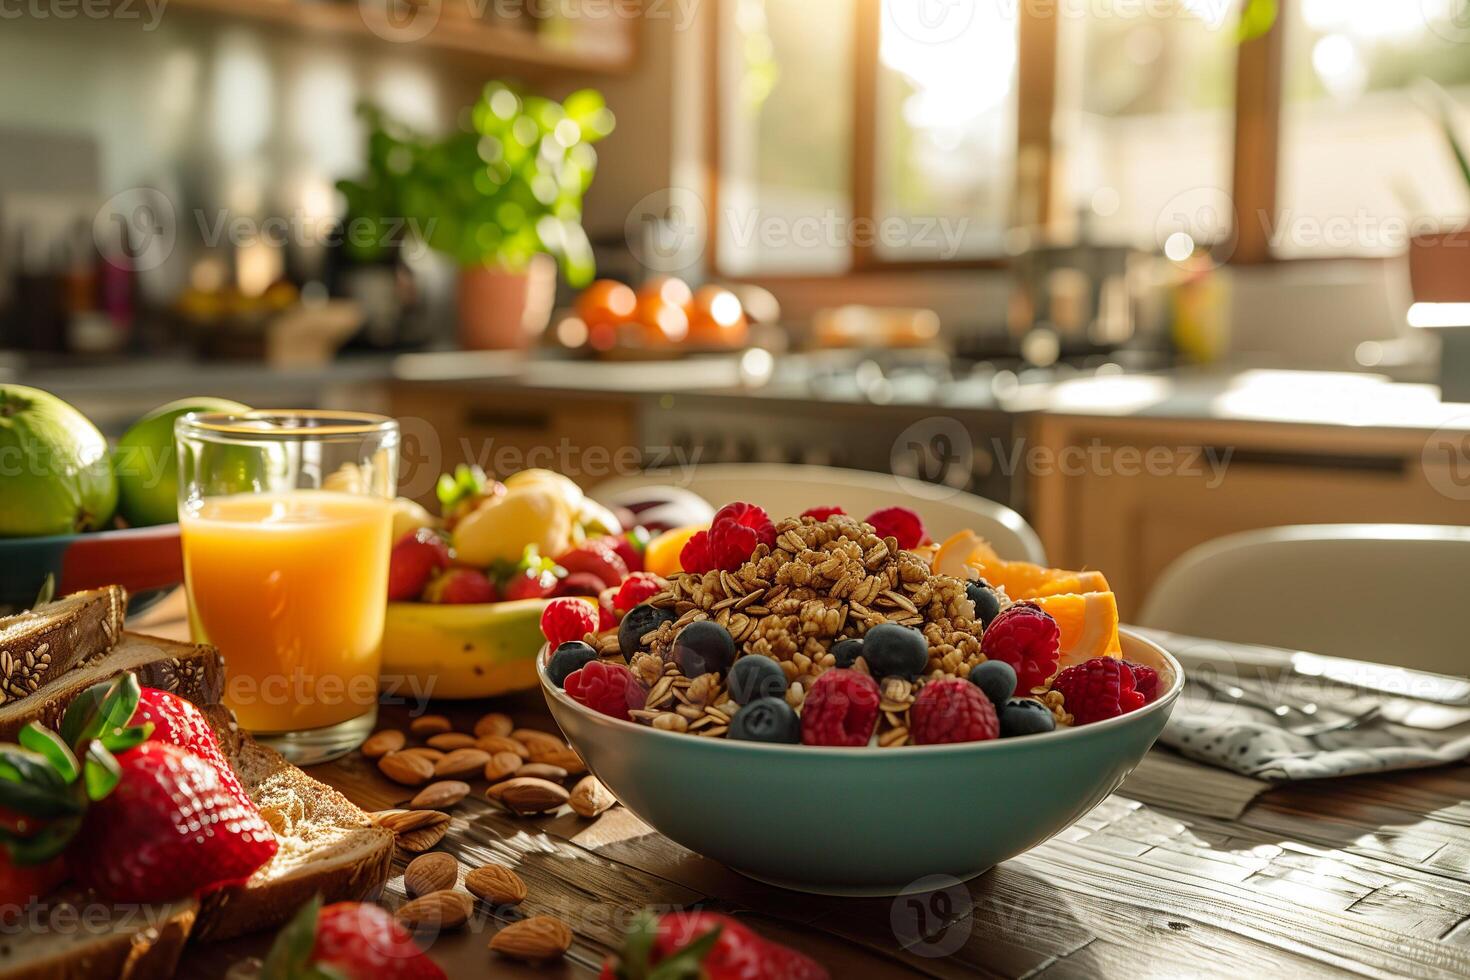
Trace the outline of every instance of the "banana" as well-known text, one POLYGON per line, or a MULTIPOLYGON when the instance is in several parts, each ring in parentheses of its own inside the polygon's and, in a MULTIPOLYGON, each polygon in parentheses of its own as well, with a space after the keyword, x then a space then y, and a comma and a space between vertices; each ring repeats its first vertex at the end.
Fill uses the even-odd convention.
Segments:
POLYGON ((434 698, 479 698, 536 687, 535 657, 545 641, 540 631, 540 619, 548 599, 529 599, 487 604, 388 603, 383 643, 382 674, 384 685, 399 684, 401 691, 415 691, 434 698))

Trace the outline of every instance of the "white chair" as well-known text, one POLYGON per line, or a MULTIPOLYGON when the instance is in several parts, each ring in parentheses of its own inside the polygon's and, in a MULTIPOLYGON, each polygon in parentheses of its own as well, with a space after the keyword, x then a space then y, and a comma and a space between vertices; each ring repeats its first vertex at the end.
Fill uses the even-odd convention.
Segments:
POLYGON ((817 506, 835 505, 859 519, 883 507, 902 505, 917 511, 936 542, 966 527, 988 540, 1003 558, 1044 563, 1044 550, 1035 532, 1017 512, 1001 504, 967 493, 890 475, 819 466, 762 464, 711 464, 682 469, 649 470, 637 475, 614 478, 593 488, 592 496, 602 501, 626 490, 651 485, 679 485, 703 497, 717 507, 738 500, 757 504, 777 519, 817 506))
POLYGON ((1463 676, 1470 673, 1470 633, 1466 608, 1470 595, 1470 526, 1344 524, 1275 527, 1226 536, 1194 548, 1171 564, 1156 583, 1138 619, 1141 625, 1210 638, 1261 644, 1463 676))

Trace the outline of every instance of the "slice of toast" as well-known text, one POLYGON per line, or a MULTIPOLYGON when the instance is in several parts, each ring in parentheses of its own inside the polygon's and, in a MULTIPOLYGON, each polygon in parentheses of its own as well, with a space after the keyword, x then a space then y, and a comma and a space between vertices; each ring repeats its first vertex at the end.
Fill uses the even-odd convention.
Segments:
POLYGON ((222 699, 225 679, 224 663, 218 649, 208 644, 191 644, 124 631, 120 640, 101 656, 93 656, 45 684, 24 699, 0 704, 0 740, 14 741, 19 730, 26 722, 34 720, 55 729, 71 700, 88 687, 124 671, 133 671, 143 686, 165 689, 202 706, 217 704, 222 699))
POLYGON ((26 612, 0 618, 0 704, 8 704, 33 694, 82 662, 102 656, 112 649, 122 634, 127 605, 127 593, 118 585, 69 595, 26 612))
POLYGON ((178 667, 161 667, 170 660, 193 666, 176 692, 201 706, 215 730, 222 750, 276 835, 281 849, 245 885, 166 905, 115 908, 75 894, 52 896, 23 913, 23 930, 9 925, 0 930, 0 978, 58 978, 114 976, 137 980, 171 976, 187 939, 221 940, 281 924, 304 902, 319 891, 327 902, 360 899, 379 888, 389 876, 395 837, 334 789, 314 779, 238 729, 227 710, 216 703, 224 672, 215 648, 128 634, 109 657, 71 672, 87 676, 52 686, 17 705, 0 708, 6 738, 28 721, 43 717, 58 718, 73 697, 92 683, 131 669, 145 685, 156 686, 150 678, 181 677, 178 667))

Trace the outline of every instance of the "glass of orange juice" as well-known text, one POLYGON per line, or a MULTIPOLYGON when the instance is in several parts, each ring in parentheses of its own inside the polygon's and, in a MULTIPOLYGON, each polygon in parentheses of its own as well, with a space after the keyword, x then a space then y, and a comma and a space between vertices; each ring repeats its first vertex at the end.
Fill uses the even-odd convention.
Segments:
POLYGON ((219 646, 226 665, 225 701, 243 727, 299 765, 327 761, 357 748, 374 727, 386 602, 393 499, 395 493, 399 435, 396 421, 367 413, 310 411, 187 414, 175 423, 179 471, 179 514, 191 628, 196 640, 219 646))

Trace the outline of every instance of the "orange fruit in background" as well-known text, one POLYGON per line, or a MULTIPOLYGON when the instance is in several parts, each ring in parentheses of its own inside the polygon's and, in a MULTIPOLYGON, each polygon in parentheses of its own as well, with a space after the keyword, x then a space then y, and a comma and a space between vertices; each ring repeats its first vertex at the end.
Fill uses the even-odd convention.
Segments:
POLYGON ((1110 588, 1102 573, 1095 571, 1076 571, 1046 567, 1029 562, 1007 561, 1000 558, 990 545, 972 531, 966 530, 952 535, 941 544, 932 565, 934 572, 962 578, 982 577, 993 586, 1003 586, 1011 600, 1018 600, 1065 593, 1109 592, 1110 588))
POLYGON ((748 337, 749 325, 739 298, 730 290, 717 286, 703 286, 694 294, 689 326, 689 342, 705 346, 735 347, 743 345, 748 337))
POLYGON ((1097 657, 1121 658, 1121 648, 1118 631, 1118 612, 1114 594, 1110 590, 1077 594, 1053 594, 1031 599, 1055 619, 1060 630, 1061 667, 1065 667, 1097 657))
POLYGON ((646 571, 665 577, 681 572, 680 555, 685 545, 694 534, 702 530, 707 530, 707 525, 695 525, 670 529, 649 540, 644 552, 644 567, 646 571))
POLYGON ((601 328, 615 327, 630 320, 636 311, 637 297, 632 288, 616 280, 602 279, 594 282, 581 292, 575 303, 576 314, 592 333, 601 328))

